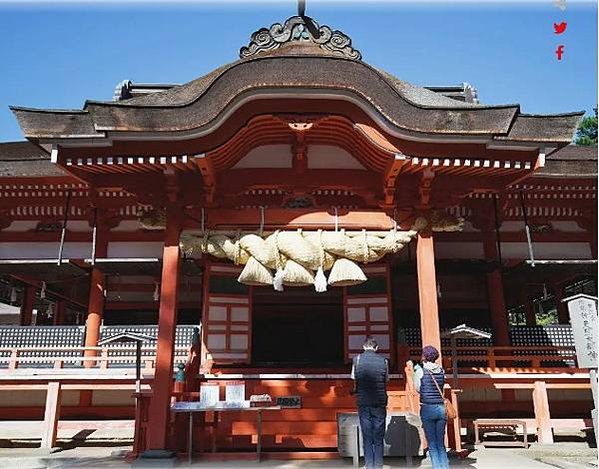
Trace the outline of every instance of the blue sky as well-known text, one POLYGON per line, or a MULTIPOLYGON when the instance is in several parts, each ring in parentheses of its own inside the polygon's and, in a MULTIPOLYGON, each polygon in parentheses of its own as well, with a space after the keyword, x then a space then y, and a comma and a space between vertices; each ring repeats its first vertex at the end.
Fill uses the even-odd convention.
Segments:
MULTIPOLYGON (((481 102, 488 104, 520 103, 523 113, 557 113, 584 110, 591 113, 597 102, 597 3, 566 0, 566 9, 561 11, 550 1, 493 3, 489 2, 353 2, 308 0, 306 13, 321 24, 326 24, 349 35, 365 61, 416 85, 442 85, 469 82, 477 88, 481 102), (553 33, 553 22, 568 21, 567 31, 559 37, 553 33), (559 63, 554 54, 557 44, 565 45, 564 59, 559 63)), ((85 99, 111 99, 116 84, 124 79, 142 82, 183 83, 205 74, 222 64, 236 60, 239 48, 247 44, 250 34, 258 28, 283 21, 297 11, 297 1, 258 2, 132 3, 95 4, 43 2, 17 5, 0 1, 0 141, 21 140, 22 136, 8 105, 48 108, 82 108, 85 99)))

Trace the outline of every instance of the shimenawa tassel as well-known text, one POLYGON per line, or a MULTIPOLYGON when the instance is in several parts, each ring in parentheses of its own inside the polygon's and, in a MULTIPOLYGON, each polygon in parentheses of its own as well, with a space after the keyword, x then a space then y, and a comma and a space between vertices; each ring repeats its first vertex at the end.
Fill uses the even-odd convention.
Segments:
POLYGON ((275 291, 284 291, 283 283, 284 273, 283 269, 281 265, 281 261, 280 254, 278 246, 278 235, 279 231, 277 230, 274 234, 274 241, 276 261, 276 270, 275 274, 273 278, 273 287, 275 291))
POLYGON ((327 279, 324 273, 323 268, 325 258, 324 249, 322 243, 322 230, 319 229, 318 231, 320 254, 320 265, 315 276, 314 285, 316 292, 321 293, 327 291, 327 279))
POLYGON ((327 290, 327 279, 323 271, 323 270, 322 266, 320 266, 317 271, 315 278, 314 284, 316 292, 320 292, 319 293, 328 291, 327 290))
POLYGON ((284 291, 283 284, 283 280, 284 274, 283 269, 279 266, 274 276, 273 281, 273 286, 274 290, 279 291, 284 291))

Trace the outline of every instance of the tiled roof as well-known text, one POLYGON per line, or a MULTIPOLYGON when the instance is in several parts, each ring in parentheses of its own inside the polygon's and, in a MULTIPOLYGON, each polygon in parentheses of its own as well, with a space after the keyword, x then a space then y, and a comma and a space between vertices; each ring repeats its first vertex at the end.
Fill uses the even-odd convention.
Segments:
MULTIPOLYGON (((146 132, 209 132, 216 119, 249 94, 292 92, 301 98, 302 93, 331 93, 342 94, 371 108, 399 131, 415 134, 481 136, 509 141, 553 142, 560 144, 569 143, 582 114, 578 113, 553 116, 531 116, 520 114, 519 105, 489 106, 455 100, 430 90, 401 81, 364 63, 337 57, 318 55, 278 55, 271 53, 234 62, 186 84, 173 87, 167 90, 116 102, 87 101, 83 111, 68 111, 38 110, 16 107, 12 108, 26 136, 31 139, 46 139, 90 137, 99 138, 105 137, 105 132, 133 131, 146 132)), ((298 47, 289 47, 275 50, 294 49, 298 47)))
POLYGON ((558 177, 597 178, 598 173, 597 160, 598 150, 597 146, 585 146, 569 145, 556 152, 548 156, 544 167, 534 173, 534 177, 558 177))
POLYGON ((18 142, 6 142, 0 143, 0 177, 62 177, 67 174, 60 167, 50 162, 50 155, 41 148, 28 141, 20 141, 18 142))

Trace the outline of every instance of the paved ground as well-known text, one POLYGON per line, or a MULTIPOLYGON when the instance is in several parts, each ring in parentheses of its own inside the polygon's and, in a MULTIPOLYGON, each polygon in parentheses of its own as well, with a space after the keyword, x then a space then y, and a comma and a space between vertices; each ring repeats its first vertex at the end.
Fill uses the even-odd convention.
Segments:
MULTIPOLYGON (((0 467, 20 469, 91 468, 110 468, 190 467, 183 461, 179 461, 173 465, 162 461, 151 464, 129 464, 124 461, 122 455, 129 450, 131 446, 109 446, 77 447, 52 453, 35 448, 0 448, 0 467)), ((567 461, 559 456, 558 445, 550 450, 533 447, 529 450, 522 450, 505 448, 497 449, 479 449, 473 452, 464 460, 452 460, 452 467, 464 467, 491 469, 527 469, 561 467, 568 469, 578 469, 594 467, 586 463, 597 458, 596 451, 591 450, 585 445, 580 445, 578 450, 569 447, 563 454, 577 454, 578 458, 567 461), (549 460, 544 463, 533 458, 541 457, 545 454, 549 460), (582 461, 584 453, 588 461, 582 461)), ((341 468, 348 469, 352 468, 351 460, 318 461, 264 461, 259 464, 255 462, 206 462, 196 461, 191 467, 230 468, 341 468)), ((388 459, 384 468, 393 468, 406 467, 404 459, 388 459)), ((428 461, 415 460, 413 467, 431 467, 428 461)))
MULTIPOLYGON (((125 462, 123 457, 131 448, 133 433, 133 421, 107 421, 100 425, 96 422, 76 421, 60 421, 58 435, 60 448, 55 452, 38 449, 41 436, 41 421, 0 422, 0 469, 8 468, 23 469, 86 468, 188 467, 184 461, 177 461, 173 464, 163 461, 156 461, 156 465, 125 462)), ((533 445, 528 449, 512 449, 508 448, 486 449, 481 448, 471 452, 465 460, 451 460, 452 467, 492 469, 526 469, 545 468, 582 469, 597 468, 597 450, 589 448, 585 443, 559 443, 552 445, 533 445), (589 464, 595 462, 594 466, 589 464)), ((340 468, 349 469, 353 468, 351 459, 326 461, 265 461, 261 463, 236 461, 231 462, 195 461, 192 467, 217 468, 340 468)), ((386 459, 386 468, 406 467, 405 459, 386 459)), ((431 468, 430 463, 426 460, 415 459, 413 467, 431 468)))

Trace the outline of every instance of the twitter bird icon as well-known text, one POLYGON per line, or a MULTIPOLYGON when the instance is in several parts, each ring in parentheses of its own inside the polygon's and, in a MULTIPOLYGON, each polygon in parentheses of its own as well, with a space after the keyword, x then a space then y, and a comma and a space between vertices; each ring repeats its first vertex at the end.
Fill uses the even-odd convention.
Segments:
POLYGON ((554 0, 555 6, 561 10, 562 11, 564 11, 566 8, 566 0, 554 0))
POLYGON ((562 22, 560 23, 554 23, 553 25, 554 29, 554 33, 559 35, 565 32, 567 27, 567 22, 562 22))

